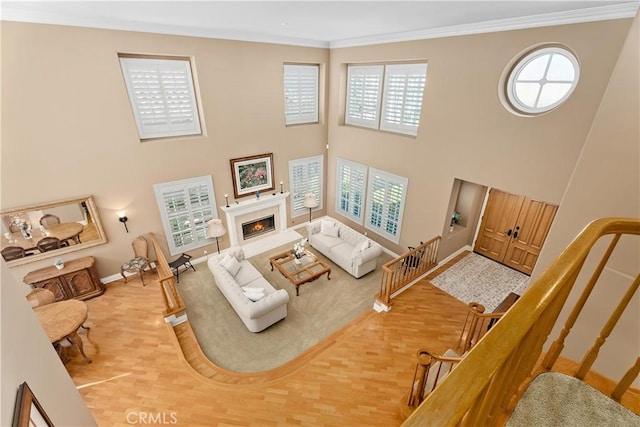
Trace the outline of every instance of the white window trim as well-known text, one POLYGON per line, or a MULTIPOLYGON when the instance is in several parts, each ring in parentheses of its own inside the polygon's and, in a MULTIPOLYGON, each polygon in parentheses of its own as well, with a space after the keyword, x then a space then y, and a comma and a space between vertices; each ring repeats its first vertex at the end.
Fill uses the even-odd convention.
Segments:
MULTIPOLYGON (((574 54, 567 49, 559 46, 547 46, 531 51, 518 60, 509 75, 507 81, 506 95, 510 104, 517 112, 529 115, 537 115, 545 113, 554 109, 569 99, 576 87, 580 77, 580 65, 574 54), (567 93, 555 102, 549 105, 542 107, 537 107, 524 104, 520 99, 516 93, 516 83, 520 74, 526 66, 539 57, 550 54, 562 56, 570 61, 574 68, 575 75, 573 81, 554 81, 558 83, 562 82, 571 84, 571 87, 567 93)), ((542 85, 555 82, 546 80, 548 70, 545 70, 544 79, 535 82, 542 82, 542 85)), ((542 91, 542 86, 537 94, 539 98, 542 91)))
MULTIPOLYGON (((211 244, 211 240, 206 237, 206 223, 211 219, 218 218, 212 177, 209 175, 204 176, 169 182, 154 184, 154 190, 156 199, 167 241, 171 255, 175 255, 205 246, 211 244), (164 194, 170 191, 185 191, 189 188, 203 185, 207 187, 209 199, 209 206, 211 210, 211 217, 207 216, 200 224, 196 226, 200 232, 204 226, 205 237, 198 239, 197 230, 192 243, 184 245, 176 246, 172 235, 171 220, 166 208, 164 194)), ((193 211, 189 206, 188 213, 191 221, 193 221, 193 211)))
POLYGON ((414 125, 404 118, 407 116, 408 104, 408 98, 414 97, 419 97, 420 101, 420 110, 417 115, 420 116, 422 111, 424 88, 426 83, 427 67, 427 63, 418 63, 416 64, 392 64, 386 65, 385 72, 380 128, 382 130, 416 136, 418 130, 420 117, 418 117, 418 123, 414 125), (402 98, 402 104, 400 109, 401 119, 401 123, 396 123, 386 120, 387 115, 387 111, 391 109, 390 102, 390 80, 395 76, 401 76, 408 81, 407 76, 414 76, 416 75, 421 76, 421 86, 418 94, 416 90, 411 90, 407 81, 404 82, 402 98))
POLYGON ((311 191, 316 195, 319 204, 313 211, 323 209, 324 189, 324 155, 319 155, 310 157, 291 160, 288 163, 289 170, 290 196, 291 219, 297 217, 304 215, 309 215, 309 208, 300 207, 296 210, 296 206, 302 204, 305 194, 311 191), (294 172, 294 168, 298 166, 303 166, 307 167, 313 164, 317 164, 319 169, 318 188, 313 191, 303 185, 301 190, 298 192, 297 184, 294 172))
MULTIPOLYGON (((375 129, 379 129, 380 117, 380 111, 382 87, 383 83, 384 65, 372 65, 368 66, 358 65, 349 65, 347 75, 347 87, 345 120, 345 124, 358 126, 375 129), (352 95, 352 91, 357 90, 354 87, 356 78, 362 76, 363 79, 369 78, 378 78, 378 83, 377 87, 369 86, 365 82, 362 90, 377 90, 375 105, 369 105, 370 109, 375 113, 375 118, 369 119, 361 117, 364 111, 353 111, 350 107, 356 103, 350 102, 352 95)), ((360 108, 364 109, 364 94, 362 99, 358 99, 360 108)))
POLYGON ((138 56, 134 57, 123 56, 119 58, 123 75, 140 140, 159 138, 193 135, 201 135, 201 128, 198 103, 195 94, 195 89, 190 60, 184 58, 166 59, 138 56), (142 85, 135 82, 133 74, 141 68, 150 73, 176 73, 186 77, 187 83, 186 93, 177 96, 162 82, 158 83, 158 90, 159 94, 158 110, 164 118, 160 120, 144 119, 140 108, 145 101, 136 95, 141 92, 142 85), (167 101, 173 98, 180 98, 180 102, 186 107, 184 112, 179 113, 184 120, 171 120, 171 111, 177 111, 167 106, 167 101))
POLYGON ((408 179, 404 177, 399 176, 380 170, 370 167, 369 172, 367 190, 367 198, 364 227, 397 244, 400 240, 402 223, 408 187, 408 179), (388 218, 390 205, 388 191, 386 190, 383 204, 383 224, 379 227, 371 223, 372 204, 375 199, 372 194, 373 188, 373 180, 378 177, 382 179, 386 182, 386 188, 391 183, 400 184, 403 188, 402 197, 400 201, 398 218, 397 223, 397 231, 395 235, 387 232, 384 229, 385 218, 388 218))
MULTIPOLYGON (((409 135, 416 136, 418 131, 420 118, 418 116, 417 125, 412 124, 411 121, 405 121, 405 113, 407 109, 407 86, 404 91, 401 110, 402 122, 396 123, 385 120, 386 112, 390 108, 391 98, 389 89, 390 85, 390 80, 394 76, 419 73, 423 75, 424 82, 420 88, 420 110, 419 115, 421 115, 424 101, 424 88, 426 84, 428 63, 424 62, 417 63, 370 65, 361 65, 351 64, 347 66, 347 88, 345 104, 345 124, 409 135), (370 106, 370 111, 375 110, 375 119, 365 119, 360 116, 360 111, 352 111, 352 106, 361 104, 364 102, 352 102, 354 80, 353 76, 367 76, 371 78, 378 78, 379 85, 372 84, 367 87, 367 91, 376 91, 375 109, 370 106)), ((409 91, 410 98, 418 96, 416 91, 409 91)), ((374 98, 370 95, 369 99, 374 98)))
POLYGON ((284 85, 285 109, 285 124, 288 125, 318 123, 319 78, 319 65, 284 64, 284 76, 283 81, 284 85), (311 111, 303 111, 308 103, 302 100, 313 96, 311 111), (311 90, 308 89, 312 85, 311 90))
POLYGON ((336 196, 335 205, 337 213, 363 226, 365 216, 366 204, 366 191, 368 166, 341 158, 337 158, 336 177, 336 196), (342 210, 342 171, 348 168, 350 171, 348 203, 349 203, 349 211, 342 210), (361 187, 359 188, 361 196, 360 207, 360 216, 355 215, 352 208, 357 204, 355 200, 355 193, 358 189, 358 184, 354 180, 353 173, 361 173, 363 177, 361 187))

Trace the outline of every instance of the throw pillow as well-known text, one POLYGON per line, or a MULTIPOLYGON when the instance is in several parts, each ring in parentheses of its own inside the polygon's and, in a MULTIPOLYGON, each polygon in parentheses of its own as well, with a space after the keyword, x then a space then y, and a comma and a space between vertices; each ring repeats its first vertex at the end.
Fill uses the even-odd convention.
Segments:
POLYGON ((265 296, 264 293, 252 292, 246 292, 245 290, 244 294, 247 298, 254 302, 259 300, 263 298, 265 296))
POLYGON ((370 244, 369 240, 367 239, 366 239, 357 246, 357 250, 358 248, 359 252, 362 252, 368 248, 369 248, 370 244))
POLYGON ((224 263, 221 262, 221 264, 231 275, 235 277, 240 269, 241 266, 239 262, 234 257, 230 257, 228 261, 224 263))
POLYGON ((339 228, 335 222, 334 221, 326 220, 322 220, 321 223, 321 230, 320 230, 322 234, 333 237, 338 237, 339 232, 339 228))
POLYGON ((243 286, 243 291, 250 293, 264 293, 264 289, 260 287, 255 287, 245 286, 244 288, 243 286))

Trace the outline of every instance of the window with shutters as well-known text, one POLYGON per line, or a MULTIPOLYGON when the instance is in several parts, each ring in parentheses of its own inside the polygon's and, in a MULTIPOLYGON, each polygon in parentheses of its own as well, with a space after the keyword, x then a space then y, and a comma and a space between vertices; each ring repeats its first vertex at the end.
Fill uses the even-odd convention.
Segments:
POLYGON ((174 255, 207 245, 211 243, 206 237, 206 226, 208 221, 218 217, 217 214, 214 190, 211 176, 203 176, 184 180, 155 184, 154 189, 158 206, 171 255, 174 255))
POLYGON ((379 127, 380 115, 380 106, 382 82, 384 67, 383 65, 376 65, 372 66, 348 66, 346 112, 345 123, 365 127, 377 129, 379 127))
POLYGON ((190 60, 185 58, 172 59, 136 56, 121 55, 119 59, 138 131, 141 140, 147 139, 201 134, 201 127, 192 74, 190 60))
POLYGON ((417 135, 422 106, 424 89, 426 82, 427 63, 422 63, 407 64, 367 65, 368 66, 352 65, 348 66, 346 110, 345 123, 353 125, 411 135, 417 135))
POLYGON ((365 191, 367 175, 367 166, 340 158, 337 158, 336 201, 336 211, 342 215, 361 225, 363 224, 364 216, 364 209, 365 191))
POLYGON ((399 242, 403 214, 405 204, 408 179, 403 177, 379 170, 373 168, 369 168, 365 222, 365 227, 396 243, 399 242))
POLYGON ((314 193, 319 203, 317 209, 323 209, 323 161, 324 155, 298 159, 289 161, 289 171, 291 214, 291 218, 306 214, 309 215, 309 210, 303 206, 305 193, 314 193))
POLYGON ((285 111, 285 121, 286 125, 309 123, 318 123, 318 89, 319 69, 319 65, 304 65, 284 64, 284 89, 285 111))

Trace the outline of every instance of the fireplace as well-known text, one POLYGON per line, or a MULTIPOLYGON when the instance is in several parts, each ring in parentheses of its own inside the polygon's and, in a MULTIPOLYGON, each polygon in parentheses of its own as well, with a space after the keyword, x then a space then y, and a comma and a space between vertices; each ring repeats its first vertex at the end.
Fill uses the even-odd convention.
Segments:
POLYGON ((267 238, 270 234, 286 231, 287 219, 286 199, 290 196, 288 191, 281 193, 265 194, 260 196, 260 198, 250 198, 232 203, 228 206, 221 206, 220 209, 225 213, 226 217, 230 242, 230 246, 240 245, 244 242, 248 244, 247 238, 245 235, 245 226, 251 222, 260 221, 270 216, 273 216, 273 222, 267 230, 267 226, 258 234, 253 234, 250 239, 252 244, 257 241, 267 238))
POLYGON ((243 240, 247 240, 252 238, 272 231, 276 229, 275 224, 275 219, 274 215, 271 215, 247 222, 242 224, 242 232, 243 240))

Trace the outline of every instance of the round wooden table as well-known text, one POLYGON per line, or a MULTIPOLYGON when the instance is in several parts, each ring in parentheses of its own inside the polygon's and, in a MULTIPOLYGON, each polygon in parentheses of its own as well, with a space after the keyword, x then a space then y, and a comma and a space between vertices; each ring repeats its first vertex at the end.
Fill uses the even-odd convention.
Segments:
POLYGON ((66 338, 71 344, 76 346, 87 363, 91 363, 91 361, 84 352, 81 338, 77 333, 78 329, 82 327, 88 330, 89 328, 82 325, 87 320, 88 310, 86 303, 78 300, 66 300, 37 307, 33 309, 43 327, 50 341, 54 346, 66 338))
POLYGON ((3 235, 1 239, 1 247, 4 248, 10 246, 18 246, 24 248, 25 251, 37 249, 37 243, 42 239, 46 237, 56 237, 62 241, 67 240, 74 240, 77 245, 81 243, 79 235, 83 230, 84 226, 82 224, 75 222, 69 222, 67 223, 53 224, 46 227, 44 233, 38 228, 31 230, 32 239, 25 239, 21 232, 15 232, 11 234, 11 242, 3 235))

